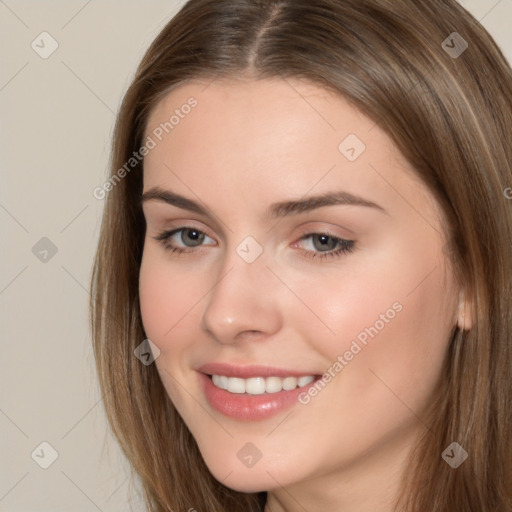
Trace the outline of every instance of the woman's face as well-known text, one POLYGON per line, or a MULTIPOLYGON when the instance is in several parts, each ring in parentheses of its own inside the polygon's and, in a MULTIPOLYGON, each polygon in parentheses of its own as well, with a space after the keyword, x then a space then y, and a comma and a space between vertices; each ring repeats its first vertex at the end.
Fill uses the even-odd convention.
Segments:
POLYGON ((421 412, 438 379, 457 314, 458 290, 445 254, 441 211, 429 190, 418 181, 389 138, 376 125, 341 98, 317 86, 298 80, 266 80, 257 81, 189 82, 171 91, 152 112, 144 135, 149 149, 144 161, 144 211, 147 229, 140 273, 141 310, 146 335, 160 351, 155 363, 166 391, 194 437, 211 473, 228 487, 246 492, 295 487, 297 494, 315 481, 315 489, 332 488, 331 478, 356 486, 356 472, 366 471, 365 486, 375 474, 386 480, 397 473, 415 437, 426 429, 421 412))

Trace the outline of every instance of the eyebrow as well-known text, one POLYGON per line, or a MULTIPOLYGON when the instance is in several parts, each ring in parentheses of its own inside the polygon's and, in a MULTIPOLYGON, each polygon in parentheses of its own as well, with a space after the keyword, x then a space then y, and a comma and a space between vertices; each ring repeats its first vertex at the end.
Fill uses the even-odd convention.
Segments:
MULTIPOLYGON (((296 200, 291 200, 274 203, 266 210, 266 215, 271 219, 292 215, 302 214, 325 206, 344 205, 357 206, 371 208, 381 211, 382 213, 389 214, 386 209, 374 202, 345 191, 335 191, 319 195, 303 198, 296 200)), ((141 196, 141 204, 151 200, 158 200, 179 208, 191 211, 207 217, 209 216, 208 209, 202 206, 198 203, 185 197, 159 187, 155 187, 150 189, 141 196)))

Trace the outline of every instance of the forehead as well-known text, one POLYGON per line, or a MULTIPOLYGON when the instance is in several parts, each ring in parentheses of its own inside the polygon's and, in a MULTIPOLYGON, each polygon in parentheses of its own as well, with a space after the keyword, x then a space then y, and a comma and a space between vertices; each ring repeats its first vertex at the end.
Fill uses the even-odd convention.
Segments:
POLYGON ((144 188, 163 186, 190 195, 190 188, 220 205, 228 196, 241 195, 245 205, 268 197, 268 203, 290 197, 302 197, 310 191, 316 193, 340 188, 382 203, 410 202, 421 208, 429 194, 386 133, 341 96, 315 84, 299 79, 267 79, 258 81, 240 80, 189 81, 170 91, 153 109, 148 119, 145 136, 153 138, 156 145, 144 159, 144 188), (215 195, 214 189, 224 193, 215 195))
POLYGON ((155 140, 156 146, 144 160, 148 164, 171 158, 174 163, 207 163, 209 169, 221 164, 228 173, 231 167, 253 169, 258 166, 261 173, 265 169, 272 170, 275 176, 288 163, 294 166, 298 175, 297 160, 301 161, 304 167, 315 167, 320 160, 330 160, 334 163, 340 156, 339 144, 349 135, 356 135, 360 141, 360 146, 386 157, 396 159, 400 157, 389 140, 374 124, 340 96, 312 83, 297 79, 233 80, 207 82, 189 81, 171 90, 151 111, 146 128, 146 134, 155 140))
MULTIPOLYGON (((242 140, 249 146, 248 136, 252 134, 260 136, 253 143, 267 143, 274 141, 276 145, 282 147, 286 141, 274 139, 273 134, 286 132, 289 136, 312 135, 315 131, 319 136, 348 129, 358 130, 362 135, 373 127, 374 123, 348 104, 342 96, 310 82, 296 78, 281 79, 276 78, 260 80, 238 79, 226 79, 207 82, 189 81, 179 85, 170 91, 153 109, 147 122, 146 133, 149 133, 163 123, 169 122, 174 113, 172 135, 176 140, 184 130, 183 125, 193 128, 198 137, 206 133, 212 136, 216 134, 219 139, 228 132, 235 141, 242 140), (191 110, 186 104, 191 102, 198 103, 191 110)), ((380 136, 377 130, 373 138, 380 136)))

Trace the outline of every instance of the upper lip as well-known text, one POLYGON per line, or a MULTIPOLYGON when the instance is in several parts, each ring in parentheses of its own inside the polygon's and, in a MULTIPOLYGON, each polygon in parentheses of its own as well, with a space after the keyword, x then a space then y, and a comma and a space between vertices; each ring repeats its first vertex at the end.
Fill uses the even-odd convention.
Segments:
POLYGON ((257 377, 269 377, 274 376, 283 378, 288 377, 298 377, 311 375, 316 376, 317 374, 308 370, 302 371, 292 370, 261 365, 237 365, 226 363, 219 363, 210 363, 202 365, 198 369, 199 372, 210 375, 218 375, 230 377, 246 378, 257 377))

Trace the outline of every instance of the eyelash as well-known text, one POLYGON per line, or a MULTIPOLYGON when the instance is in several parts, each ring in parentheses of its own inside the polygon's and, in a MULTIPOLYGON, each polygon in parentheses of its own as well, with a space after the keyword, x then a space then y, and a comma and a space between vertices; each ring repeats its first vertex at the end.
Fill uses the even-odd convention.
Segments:
MULTIPOLYGON (((344 239, 322 232, 313 232, 306 234, 300 238, 300 241, 307 239, 314 235, 320 235, 327 236, 334 240, 340 247, 337 249, 326 252, 305 250, 305 257, 313 259, 314 258, 318 258, 325 259, 334 257, 339 258, 344 255, 353 252, 355 248, 355 241, 344 239)), ((176 253, 179 255, 189 253, 196 252, 201 249, 187 249, 180 247, 173 247, 168 244, 169 239, 175 234, 187 230, 192 230, 200 234, 208 235, 202 231, 192 227, 185 226, 180 228, 169 231, 165 231, 154 237, 155 240, 160 241, 171 254, 176 253)))

